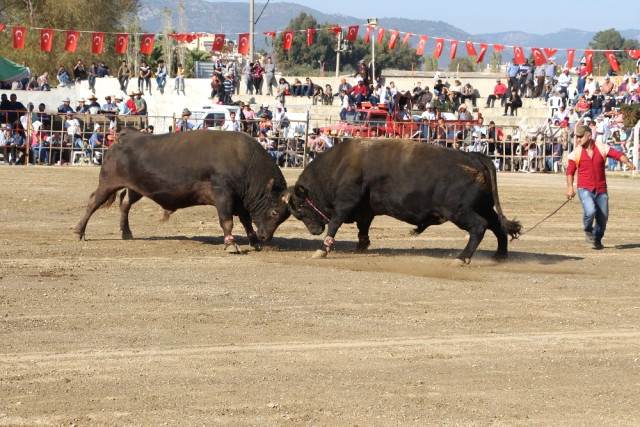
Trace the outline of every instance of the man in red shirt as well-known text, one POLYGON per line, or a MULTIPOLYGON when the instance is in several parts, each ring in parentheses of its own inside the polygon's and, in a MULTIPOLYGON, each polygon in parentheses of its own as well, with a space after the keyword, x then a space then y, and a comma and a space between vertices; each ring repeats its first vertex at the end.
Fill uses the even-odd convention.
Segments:
POLYGON ((504 106, 506 101, 507 86, 502 83, 500 79, 497 79, 497 83, 494 89, 494 93, 488 96, 485 108, 493 108, 495 103, 496 98, 501 100, 501 106, 504 106))
POLYGON ((584 213, 583 217, 584 229, 587 243, 592 244, 595 249, 604 249, 601 240, 605 231, 608 218, 608 196, 605 172, 606 158, 609 157, 626 164, 631 171, 636 168, 624 154, 603 143, 597 142, 592 138, 592 132, 589 126, 581 125, 576 127, 575 133, 576 137, 574 143, 575 149, 568 155, 568 167, 566 172, 567 180, 567 199, 573 199, 576 193, 573 186, 574 174, 578 172, 577 188, 584 213))

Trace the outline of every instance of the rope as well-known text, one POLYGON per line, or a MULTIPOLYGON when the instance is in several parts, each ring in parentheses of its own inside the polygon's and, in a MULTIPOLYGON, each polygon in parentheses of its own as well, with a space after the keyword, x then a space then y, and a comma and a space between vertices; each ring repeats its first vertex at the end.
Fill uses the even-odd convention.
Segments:
POLYGON ((531 231, 537 227, 539 225, 548 219, 555 214, 568 203, 573 199, 568 199, 563 203, 554 211, 536 224, 534 226, 523 232, 519 235, 521 236, 531 231))

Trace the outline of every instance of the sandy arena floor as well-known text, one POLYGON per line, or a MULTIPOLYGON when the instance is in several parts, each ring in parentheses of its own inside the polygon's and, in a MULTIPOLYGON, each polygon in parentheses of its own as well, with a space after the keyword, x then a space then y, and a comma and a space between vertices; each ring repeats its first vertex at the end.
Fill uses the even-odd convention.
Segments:
MULTIPOLYGON (((326 261, 309 258, 322 239, 310 235, 294 217, 285 222, 265 250, 236 256, 225 253, 214 207, 199 207, 176 212, 168 223, 160 223, 161 208, 144 198, 130 212, 135 241, 120 240, 118 207, 98 211, 88 224, 86 242, 75 241, 72 231, 97 183, 98 167, 31 167, 2 165, 0 200, 0 425, 89 425, 421 425, 440 424, 636 425, 640 423, 640 229, 640 180, 621 175, 610 177, 610 220, 602 252, 591 249, 583 240, 580 202, 576 199, 533 231, 510 244, 510 261, 498 264, 489 259, 497 244, 489 232, 468 267, 452 267, 450 261, 466 244, 467 235, 450 224, 430 228, 419 237, 410 237, 411 226, 383 216, 373 221, 372 246, 367 254, 354 254, 357 232, 354 225, 345 225, 338 234, 337 250, 326 261)), ((500 197, 506 216, 519 218, 527 230, 565 201, 564 175, 499 174, 500 197)), ((285 170, 285 177, 293 185, 299 171, 285 170)), ((239 238, 243 249, 250 249, 244 237, 239 238)), ((243 234, 236 220, 236 237, 243 234)))

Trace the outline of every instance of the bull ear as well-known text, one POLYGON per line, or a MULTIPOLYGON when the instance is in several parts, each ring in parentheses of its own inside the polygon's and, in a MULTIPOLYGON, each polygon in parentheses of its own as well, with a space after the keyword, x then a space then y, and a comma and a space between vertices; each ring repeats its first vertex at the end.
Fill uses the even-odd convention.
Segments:
POLYGON ((307 189, 304 186, 300 185, 296 185, 294 191, 296 196, 300 198, 306 198, 308 197, 308 193, 307 189))
POLYGON ((265 189, 266 191, 266 193, 270 193, 272 190, 274 184, 274 180, 272 177, 268 182, 265 189))

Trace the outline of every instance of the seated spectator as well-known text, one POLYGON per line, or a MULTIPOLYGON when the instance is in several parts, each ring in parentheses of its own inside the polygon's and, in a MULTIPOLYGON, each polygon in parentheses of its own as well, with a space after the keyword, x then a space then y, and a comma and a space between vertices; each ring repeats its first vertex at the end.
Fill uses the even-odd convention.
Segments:
POLYGON ((84 114, 89 112, 89 109, 87 105, 86 104, 86 99, 84 98, 79 98, 78 101, 78 106, 76 106, 75 111, 76 113, 80 114, 84 114))
POLYGON ((506 102, 506 98, 507 86, 502 83, 500 79, 497 79, 497 84, 495 85, 493 94, 489 95, 487 99, 487 104, 486 102, 485 108, 493 108, 496 100, 500 98, 501 106, 504 106, 506 102))
POLYGON ((230 116, 229 120, 225 120, 225 121, 222 127, 222 130, 229 131, 234 131, 238 132, 242 130, 242 126, 240 122, 236 118, 236 113, 234 112, 230 112, 229 115, 230 116))
POLYGON ((38 82, 38 90, 45 91, 50 91, 51 87, 50 86, 49 79, 49 75, 46 71, 39 77, 38 82))
POLYGON ((83 148, 82 133, 80 122, 74 116, 73 112, 68 112, 63 126, 66 131, 67 135, 66 142, 71 144, 72 148, 83 148))
POLYGON ((265 132, 271 131, 273 129, 273 125, 269 116, 267 113, 262 113, 260 116, 260 120, 258 123, 258 131, 260 132, 264 131, 265 132))
POLYGON ((476 99, 475 90, 473 86, 472 86, 470 82, 467 82, 462 88, 461 92, 460 101, 462 103, 466 103, 467 100, 471 100, 473 108, 474 107, 476 107, 476 99))
POLYGON ((456 79, 452 85, 448 88, 452 102, 453 110, 457 110, 461 103, 462 91, 463 87, 460 80, 456 79))
POLYGON ((321 85, 314 84, 312 96, 313 100, 312 101, 313 105, 317 105, 319 99, 322 103, 322 99, 324 98, 324 90, 321 85))
POLYGON ((301 81, 297 78, 295 78, 293 83, 290 86, 292 96, 301 96, 303 91, 302 90, 302 85, 301 81))
POLYGON ((97 77, 102 78, 110 75, 110 68, 102 61, 98 64, 97 71, 97 77))
POLYGON ((591 111, 590 103, 588 100, 587 101, 583 95, 579 95, 577 103, 575 103, 575 112, 580 116, 586 115, 585 114, 590 117, 591 111))
POLYGON ((306 96, 310 98, 313 94, 314 89, 315 87, 310 77, 307 77, 304 84, 302 84, 301 92, 301 96, 306 96))
POLYGON ((333 105, 334 96, 332 88, 330 84, 326 84, 325 88, 324 95, 322 102, 325 105, 333 105))
POLYGON ((26 140, 23 132, 15 128, 11 125, 7 125, 6 130, 8 133, 6 136, 6 145, 8 153, 8 165, 20 164, 24 164, 24 158, 26 146, 26 140))
POLYGON ((280 104, 285 105, 285 98, 287 95, 291 95, 291 91, 289 83, 283 78, 281 77, 276 88, 276 98, 280 104))
POLYGON ((181 119, 176 122, 176 126, 175 128, 176 132, 184 132, 193 130, 195 128, 195 124, 189 121, 191 114, 192 114, 188 108, 184 108, 181 115, 181 119))
POLYGON ((104 146, 104 142, 102 134, 101 135, 102 129, 101 124, 97 123, 94 126, 94 130, 89 140, 89 143, 87 147, 86 154, 89 158, 93 157, 92 160, 95 165, 100 165, 102 161, 104 146))
POLYGON ((97 98, 94 94, 90 94, 88 98, 89 101, 86 107, 87 112, 91 114, 97 114, 100 112, 101 108, 100 104, 97 102, 97 98))
POLYGON ((71 78, 69 74, 66 70, 64 66, 63 66, 59 68, 57 72, 56 77, 59 83, 59 86, 64 87, 70 84, 71 82, 71 78))
POLYGON ((560 105, 560 107, 555 112, 553 116, 551 117, 553 122, 562 122, 567 121, 569 117, 569 113, 566 109, 564 105, 560 105))
POLYGON ((29 162, 34 165, 39 164, 48 164, 48 144, 46 140, 48 136, 46 133, 41 131, 42 123, 38 121, 34 121, 31 125, 32 132, 31 133, 31 142, 30 146, 31 154, 29 158, 29 162))
POLYGON ((461 104, 458 108, 458 120, 473 120, 473 118, 472 114, 468 111, 467 106, 466 104, 461 104))
POLYGON ((76 83, 87 79, 87 71, 82 61, 83 60, 78 60, 76 64, 73 69, 73 73, 74 79, 76 83))

